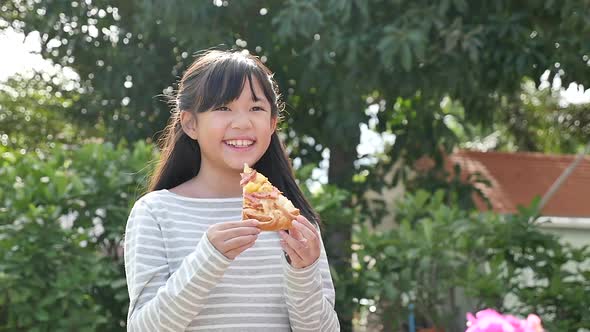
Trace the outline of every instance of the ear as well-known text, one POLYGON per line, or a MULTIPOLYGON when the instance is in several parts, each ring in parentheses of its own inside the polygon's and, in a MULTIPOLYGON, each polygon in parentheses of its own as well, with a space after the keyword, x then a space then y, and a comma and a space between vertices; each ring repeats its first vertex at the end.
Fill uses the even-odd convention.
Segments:
POLYGON ((196 117, 192 112, 188 111, 181 111, 180 116, 180 120, 181 126, 183 130, 188 136, 194 140, 197 140, 197 121, 196 117))
POLYGON ((276 129, 278 121, 278 116, 271 116, 271 124, 272 132, 274 133, 276 129))

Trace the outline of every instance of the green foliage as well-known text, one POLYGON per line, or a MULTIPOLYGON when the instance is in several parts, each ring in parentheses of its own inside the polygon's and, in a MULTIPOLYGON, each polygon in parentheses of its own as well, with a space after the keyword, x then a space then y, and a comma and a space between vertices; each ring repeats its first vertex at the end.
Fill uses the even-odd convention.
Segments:
POLYGON ((539 231, 539 224, 533 220, 537 217, 539 200, 535 200, 529 207, 519 207, 519 213, 507 217, 501 228, 494 229, 495 237, 489 237, 487 245, 490 249, 488 260, 505 263, 504 272, 507 273, 506 288, 519 301, 507 307, 506 311, 514 312, 524 316, 531 312, 537 312, 544 320, 544 325, 550 331, 575 331, 590 326, 590 319, 581 308, 587 308, 590 303, 590 246, 575 248, 552 235, 539 231))
MULTIPOLYGON (((367 227, 362 227, 356 237, 359 250, 355 253, 358 259, 357 271, 359 282, 365 286, 367 298, 376 300, 384 321, 394 322, 400 328, 406 320, 409 303, 415 304, 415 310, 425 326, 439 326, 449 330, 456 330, 459 326, 452 319, 463 316, 456 301, 458 287, 461 283, 461 274, 468 271, 476 273, 480 278, 487 275, 479 270, 483 248, 475 246, 473 241, 478 241, 487 220, 474 218, 474 214, 470 214, 460 209, 448 207, 444 203, 445 195, 441 190, 432 195, 425 191, 419 191, 414 195, 407 195, 397 207, 396 221, 400 226, 384 233, 372 232, 367 227)), ((498 287, 496 279, 487 277, 493 289, 498 287)))
MULTIPOLYGON (((328 184, 322 185, 316 190, 312 192, 303 180, 311 178, 311 171, 314 165, 308 165, 298 169, 296 173, 298 179, 303 183, 302 188, 305 196, 309 199, 310 203, 320 216, 322 223, 321 231, 325 248, 328 253, 337 253, 345 257, 350 257, 351 253, 351 244, 349 238, 339 238, 337 230, 347 227, 352 227, 352 225, 358 223, 359 217, 358 210, 350 206, 351 194, 349 191, 328 184)), ((363 292, 352 278, 348 277, 350 270, 350 265, 339 264, 336 260, 329 260, 331 267, 331 273, 336 291, 336 302, 335 306, 341 321, 341 328, 344 330, 351 329, 351 326, 343 325, 350 322, 355 309, 352 298, 358 298, 363 292)))
POLYGON ((409 303, 413 303, 420 322, 426 326, 439 326, 451 331, 461 330, 465 311, 474 311, 488 307, 524 316, 532 312, 539 313, 549 331, 574 331, 590 323, 581 310, 589 304, 590 267, 582 265, 590 259, 589 248, 576 249, 559 242, 557 238, 540 231, 538 225, 531 221, 535 208, 523 209, 518 215, 503 217, 489 213, 469 212, 445 204, 445 194, 440 190, 433 194, 420 190, 413 194, 407 194, 397 207, 396 220, 399 226, 389 231, 373 232, 362 226, 355 237, 357 263, 355 267, 357 282, 365 292, 361 298, 374 300, 385 326, 402 326, 407 317, 409 303), (470 300, 467 307, 459 301, 463 293, 470 300), (512 304, 504 301, 510 296, 514 299, 512 304))
POLYGON ((136 197, 129 197, 128 193, 138 194, 145 175, 147 162, 153 156, 152 147, 139 142, 129 149, 123 143, 116 147, 110 144, 89 143, 82 146, 56 145, 53 149, 26 153, 6 148, 0 148, 0 262, 0 330, 57 331, 121 331, 126 315, 128 300, 120 246, 130 203, 136 197))
POLYGON ((589 104, 568 104, 566 99, 561 96, 563 90, 556 90, 549 87, 550 83, 543 80, 539 86, 531 79, 526 78, 522 80, 521 89, 515 91, 513 96, 503 99, 498 106, 498 121, 489 127, 475 126, 467 124, 459 124, 464 132, 459 135, 463 145, 467 147, 484 143, 486 135, 489 141, 488 148, 511 151, 516 150, 550 153, 578 153, 590 139, 590 113, 589 104))
MULTIPOLYGON (((80 85, 84 92, 80 98, 78 120, 82 123, 103 123, 112 141, 125 137, 130 141, 152 137, 168 119, 168 106, 158 96, 169 95, 174 87, 173 82, 189 63, 194 52, 211 47, 243 48, 266 59, 276 75, 289 106, 289 130, 298 134, 291 138, 307 136, 314 138, 313 143, 302 141, 296 152, 306 164, 319 161, 322 147, 341 150, 354 156, 345 163, 334 162, 329 179, 347 187, 352 178, 355 147, 360 138, 358 124, 367 120, 364 110, 370 102, 384 102, 383 119, 394 118, 396 100, 421 94, 425 107, 419 110, 423 118, 437 119, 437 112, 430 107, 448 96, 465 106, 465 121, 490 123, 501 98, 518 90, 522 76, 536 77, 559 61, 564 84, 573 80, 587 82, 587 56, 590 51, 584 37, 590 29, 586 4, 576 0, 516 3, 505 1, 474 5, 464 1, 444 1, 433 3, 422 1, 275 1, 262 5, 257 2, 212 2, 133 0, 100 0, 91 2, 17 1, 5 4, 0 12, 0 17, 17 30, 41 32, 43 57, 73 68, 80 76, 80 85), (195 21, 201 27, 215 27, 194 33, 195 21)), ((403 140, 395 144, 405 147, 403 140)))
MULTIPOLYGON (((0 145, 23 148, 33 148, 50 143, 71 143, 82 137, 87 137, 98 132, 91 127, 82 128, 72 125, 68 120, 79 99, 79 94, 75 91, 67 91, 58 84, 52 83, 50 74, 36 74, 32 78, 22 77, 13 77, 0 85, 0 145)), ((52 78, 58 80, 57 76, 52 78)))

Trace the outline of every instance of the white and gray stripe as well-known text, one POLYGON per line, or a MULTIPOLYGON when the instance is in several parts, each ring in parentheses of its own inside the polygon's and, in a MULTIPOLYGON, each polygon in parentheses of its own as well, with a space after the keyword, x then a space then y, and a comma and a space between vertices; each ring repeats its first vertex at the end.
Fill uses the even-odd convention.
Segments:
POLYGON ((205 234, 209 226, 224 221, 241 220, 242 198, 216 199, 199 199, 180 196, 166 190, 158 190, 145 195, 135 203, 128 218, 125 236, 125 266, 130 300, 127 331, 339 331, 338 319, 334 309, 335 294, 327 260, 323 246, 320 260, 302 270, 294 268, 284 259, 277 232, 262 232, 254 245, 233 260, 228 259, 214 248, 205 234))

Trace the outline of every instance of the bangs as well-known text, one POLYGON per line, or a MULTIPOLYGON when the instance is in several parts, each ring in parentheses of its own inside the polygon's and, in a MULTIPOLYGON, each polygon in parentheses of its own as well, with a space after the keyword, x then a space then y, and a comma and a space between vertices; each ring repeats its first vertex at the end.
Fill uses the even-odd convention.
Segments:
POLYGON ((199 105, 196 105, 196 112, 204 112, 227 104, 239 98, 247 79, 250 85, 253 101, 257 101, 264 98, 268 101, 271 106, 273 114, 276 114, 276 96, 267 73, 264 70, 257 66, 255 62, 238 54, 231 54, 233 55, 220 59, 212 64, 205 76, 203 84, 200 85, 201 91, 197 92, 201 96, 199 105), (264 94, 263 96, 256 95, 254 88, 254 79, 258 82, 264 94))

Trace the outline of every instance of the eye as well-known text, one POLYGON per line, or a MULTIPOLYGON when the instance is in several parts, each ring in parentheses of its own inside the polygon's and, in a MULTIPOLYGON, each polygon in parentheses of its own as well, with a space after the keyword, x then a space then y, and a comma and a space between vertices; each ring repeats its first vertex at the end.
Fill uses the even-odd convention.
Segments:
POLYGON ((260 111, 264 111, 262 112, 267 111, 263 108, 258 106, 256 106, 251 109, 254 111, 258 111, 256 112, 260 111))
POLYGON ((229 108, 225 106, 220 106, 222 107, 215 108, 214 111, 230 111, 230 109, 229 108))

